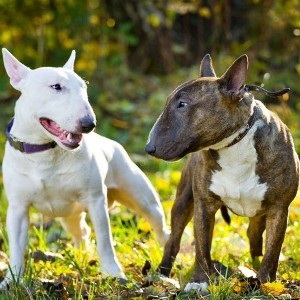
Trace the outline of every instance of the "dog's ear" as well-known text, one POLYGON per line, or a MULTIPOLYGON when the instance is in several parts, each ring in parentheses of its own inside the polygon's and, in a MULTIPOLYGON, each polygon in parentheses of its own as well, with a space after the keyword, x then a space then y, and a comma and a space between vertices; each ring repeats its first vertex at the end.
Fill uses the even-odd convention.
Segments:
POLYGON ((248 59, 247 55, 243 55, 236 59, 232 64, 218 81, 220 82, 221 90, 223 93, 231 97, 237 98, 241 98, 242 89, 245 83, 247 68, 248 70, 248 59))
POLYGON ((74 69, 74 65, 76 54, 75 50, 72 50, 71 54, 68 60, 63 67, 64 68, 68 69, 73 71, 74 69))
POLYGON ((200 65, 200 69, 199 76, 202 77, 216 77, 216 75, 212 64, 212 60, 210 54, 206 54, 203 58, 200 65))
POLYGON ((23 81, 31 70, 31 69, 27 67, 17 60, 7 49, 3 48, 2 50, 4 66, 8 75, 9 76, 11 85, 16 89, 20 91, 21 91, 23 81))

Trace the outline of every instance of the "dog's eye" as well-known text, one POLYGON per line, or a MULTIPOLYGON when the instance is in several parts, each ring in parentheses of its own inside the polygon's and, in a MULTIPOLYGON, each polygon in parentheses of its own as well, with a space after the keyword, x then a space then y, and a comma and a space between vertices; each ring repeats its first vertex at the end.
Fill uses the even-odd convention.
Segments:
POLYGON ((51 88, 57 90, 57 91, 61 91, 62 89, 61 85, 59 84, 53 84, 55 85, 50 85, 51 88))
POLYGON ((187 104, 187 103, 183 101, 179 101, 179 104, 178 102, 177 108, 181 108, 186 106, 187 104))

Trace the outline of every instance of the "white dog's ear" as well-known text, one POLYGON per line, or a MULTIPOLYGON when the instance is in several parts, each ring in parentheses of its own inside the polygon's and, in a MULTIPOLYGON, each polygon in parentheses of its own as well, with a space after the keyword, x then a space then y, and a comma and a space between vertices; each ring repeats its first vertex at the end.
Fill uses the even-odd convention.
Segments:
POLYGON ((3 48, 2 50, 3 56, 4 65, 7 73, 10 79, 10 82, 12 86, 16 89, 21 91, 23 81, 31 70, 31 69, 27 67, 17 60, 7 49, 3 48))
POLYGON ((72 50, 71 54, 68 60, 65 64, 63 68, 69 69, 73 71, 74 69, 74 65, 76 54, 75 50, 72 50))

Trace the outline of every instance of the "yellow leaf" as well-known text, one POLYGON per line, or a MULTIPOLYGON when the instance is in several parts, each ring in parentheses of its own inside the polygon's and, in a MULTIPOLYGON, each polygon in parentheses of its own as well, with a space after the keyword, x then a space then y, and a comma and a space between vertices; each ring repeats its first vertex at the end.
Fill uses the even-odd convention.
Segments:
POLYGON ((220 286, 211 284, 209 287, 209 290, 211 294, 215 294, 219 292, 220 290, 220 286))
POLYGON ((145 232, 149 232, 151 229, 151 227, 149 223, 143 219, 140 219, 138 222, 138 227, 141 231, 145 232))
POLYGON ((151 27, 158 27, 160 24, 160 17, 159 19, 158 15, 154 14, 150 14, 150 16, 149 14, 147 18, 148 22, 153 26, 151 27))
POLYGON ((233 289, 235 293, 239 294, 243 293, 247 291, 248 283, 245 281, 239 281, 239 280, 235 278, 233 281, 233 289))
POLYGON ((268 295, 270 294, 274 296, 278 296, 282 294, 283 293, 285 289, 283 284, 279 282, 268 282, 261 285, 261 289, 264 294, 268 295))
POLYGON ((168 212, 171 211, 172 208, 174 204, 174 200, 173 199, 171 200, 166 200, 162 202, 162 207, 163 205, 164 210, 168 212))
POLYGON ((166 180, 162 178, 156 178, 155 183, 155 185, 158 190, 162 190, 168 188, 169 186, 169 181, 166 180))
POLYGON ((283 275, 281 276, 283 280, 288 280, 290 276, 289 275, 288 273, 283 273, 285 274, 281 274, 283 275))
POLYGON ((179 171, 172 171, 170 175, 170 180, 172 183, 177 185, 179 183, 181 176, 181 172, 179 171))
POLYGON ((211 18, 211 12, 209 8, 210 7, 206 7, 204 6, 200 8, 198 12, 200 16, 207 19, 211 18))

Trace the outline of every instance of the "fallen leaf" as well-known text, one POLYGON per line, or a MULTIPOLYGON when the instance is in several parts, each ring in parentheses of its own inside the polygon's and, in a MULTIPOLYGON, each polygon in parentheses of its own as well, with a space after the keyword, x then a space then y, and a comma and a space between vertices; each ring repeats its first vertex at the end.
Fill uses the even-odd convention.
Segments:
POLYGON ((264 294, 269 295, 278 296, 285 292, 285 288, 283 284, 280 282, 266 282, 268 283, 261 284, 261 289, 264 294))
POLYGON ((247 291, 248 287, 248 283, 245 281, 241 281, 235 278, 233 280, 233 289, 235 293, 240 294, 245 293, 247 291))

